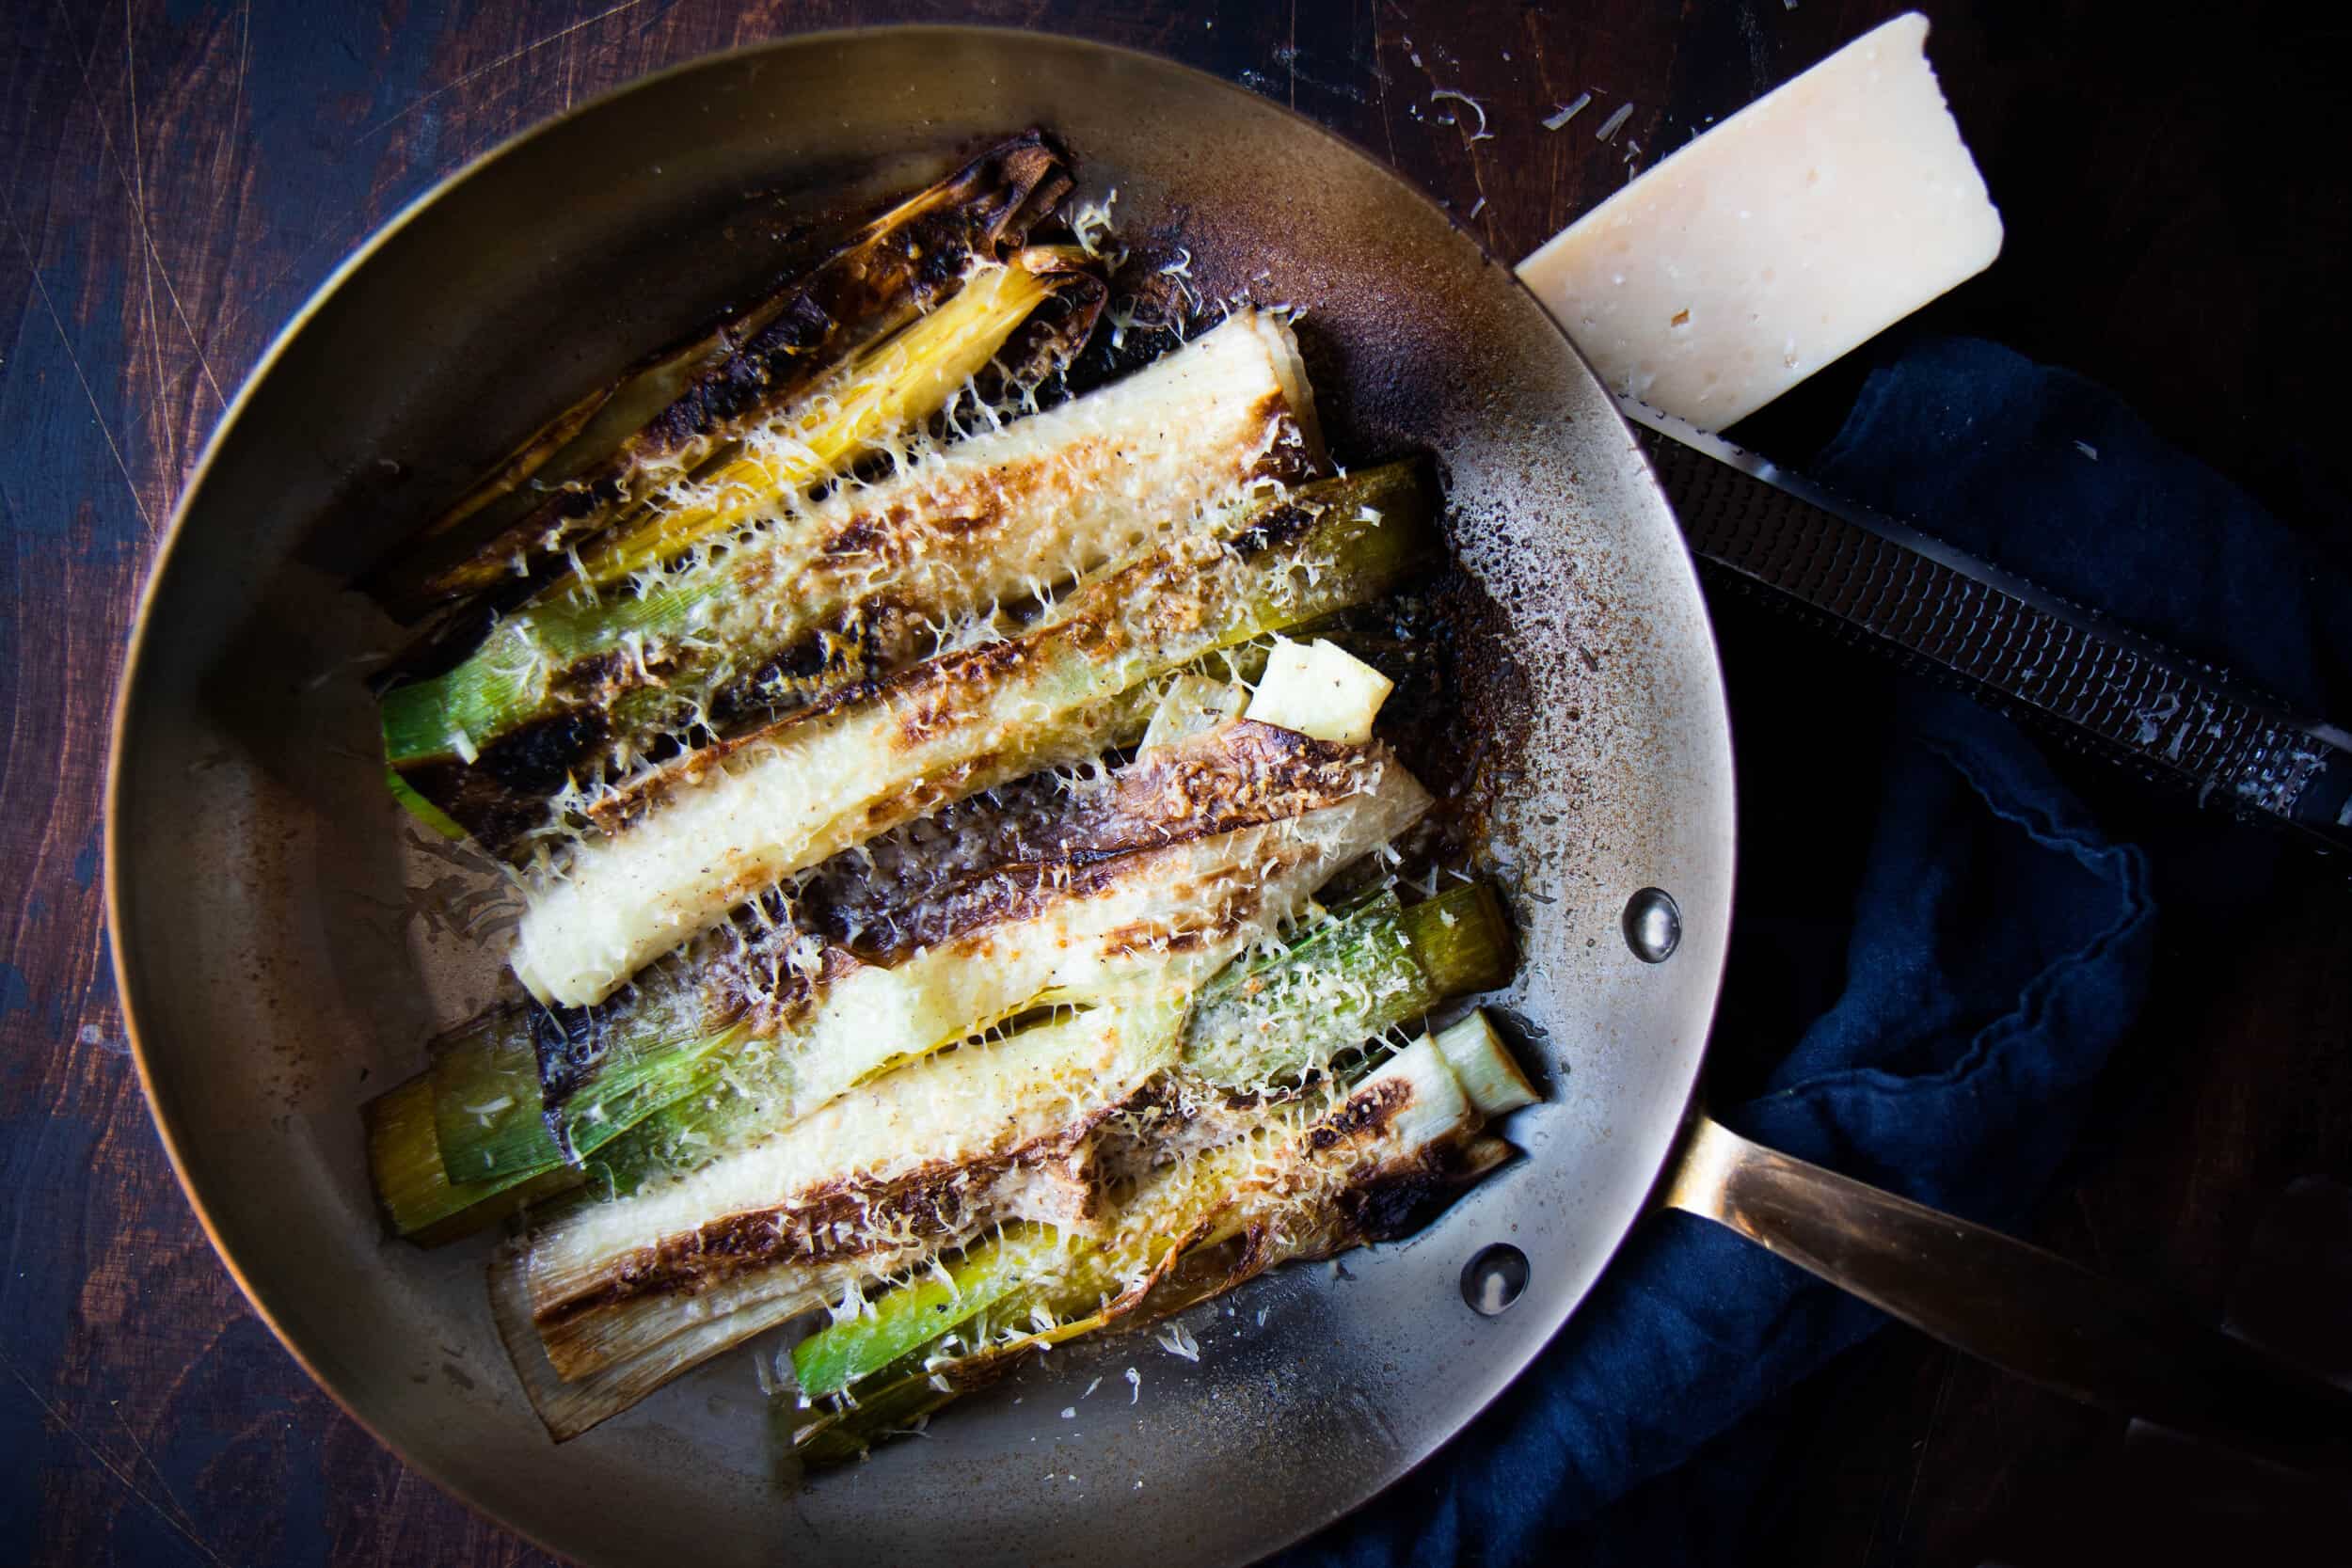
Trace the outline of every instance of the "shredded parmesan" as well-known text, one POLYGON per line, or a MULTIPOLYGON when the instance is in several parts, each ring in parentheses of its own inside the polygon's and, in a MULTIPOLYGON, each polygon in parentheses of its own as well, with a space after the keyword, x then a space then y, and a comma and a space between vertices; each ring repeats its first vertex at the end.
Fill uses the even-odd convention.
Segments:
POLYGON ((1574 101, 1561 107, 1552 115, 1545 119, 1541 123, 1549 131, 1558 131, 1566 125, 1591 103, 1592 95, 1588 90, 1581 93, 1574 101))
POLYGON ((1466 137, 1466 145, 1493 138, 1487 128, 1487 116, 1483 104, 1477 100, 1456 89, 1440 87, 1433 90, 1428 97, 1432 103, 1446 100, 1453 100, 1465 105, 1477 116, 1476 129, 1466 137))
POLYGON ((1123 251, 1104 243, 1111 236, 1113 225, 1113 208, 1119 197, 1118 188, 1112 187, 1101 202, 1087 202, 1077 207, 1071 219, 1072 233, 1089 259, 1111 261, 1115 269, 1117 261, 1123 258, 1123 251))

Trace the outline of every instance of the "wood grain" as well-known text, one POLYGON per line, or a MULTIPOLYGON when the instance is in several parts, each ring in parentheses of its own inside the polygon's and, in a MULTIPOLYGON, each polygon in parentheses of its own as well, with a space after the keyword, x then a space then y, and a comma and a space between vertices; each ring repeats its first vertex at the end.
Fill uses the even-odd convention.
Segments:
MULTIPOLYGON (((978 5, 609 0, 21 3, 0 15, 0 317, 14 324, 1 349, 0 852, 9 928, 0 973, 0 1541, 44 1563, 519 1563, 540 1556, 405 1469, 307 1382, 246 1307, 192 1222, 145 1115, 110 982, 98 874, 107 707, 144 569, 209 432, 276 330, 350 248, 432 182, 518 129, 659 66, 792 31, 898 20, 974 20, 1082 34, 1178 56, 1317 118, 1435 193, 1500 257, 1520 256, 1659 154, 1897 8, 1875 0, 1739 0, 1677 7, 1651 0, 1179 6, 1144 0, 986 0, 978 5), (1555 134, 1540 119, 1587 89, 1597 108, 1555 134), (1477 99, 1493 139, 1470 141, 1465 105, 1443 89, 1477 99), (1611 145, 1591 132, 1621 102, 1636 109, 1611 145)), ((2296 8, 2137 8, 2120 28, 2087 0, 2047 6, 1930 4, 1946 87, 2009 217, 2010 250, 1996 272, 1937 308, 1929 325, 1982 332, 2124 388, 2160 430, 2293 513, 2327 491, 2318 420, 2350 345, 2338 287, 2350 228, 2341 171, 2304 155, 2331 144, 2338 47, 2296 8)), ((2045 1239, 2103 1265, 2215 1302, 2250 1215, 2293 1175, 2346 1172, 2352 1080, 2342 1048, 2352 1002, 2341 879, 2297 866, 2265 919, 2174 928, 2163 992, 2120 1063, 2097 1140, 2042 1217, 2045 1239)), ((1893 1335, 1810 1395, 1806 1468, 1762 1544, 1793 1561, 1963 1563, 2059 1539, 2063 1474, 2113 1436, 2106 1422, 1893 1335)), ((1839 404, 1834 376, 1787 418, 1821 418, 1839 404)), ((2125 816, 2143 807, 2095 780, 2090 788, 2125 816)))

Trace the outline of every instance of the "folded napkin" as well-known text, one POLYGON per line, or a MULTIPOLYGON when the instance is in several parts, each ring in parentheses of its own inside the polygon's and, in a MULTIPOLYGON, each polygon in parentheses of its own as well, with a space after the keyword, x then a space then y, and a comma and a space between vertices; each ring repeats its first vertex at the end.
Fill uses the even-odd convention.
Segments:
MULTIPOLYGON (((1715 1116, 1764 1144, 1974 1219, 2015 1226, 2047 1186, 2087 1112, 2087 1090, 2146 994, 2156 914, 2148 858, 2107 838, 2017 728, 2001 717, 1718 595, 1742 772, 1740 904, 1707 1093, 1715 1116)), ((1883 1323, 1883 1316, 1704 1220, 1662 1212, 1643 1221, 1592 1297, 1513 1389, 1406 1482, 1283 1558, 1291 1565, 1740 1562, 1750 1510, 1770 1478, 1788 1389, 1883 1323)), ((2169 449, 2107 391, 1986 342, 1931 339, 1871 375, 1837 437, 1805 467, 1824 483, 2191 653, 2230 664, 2310 710, 2352 709, 2352 583, 2229 483, 2169 449)))

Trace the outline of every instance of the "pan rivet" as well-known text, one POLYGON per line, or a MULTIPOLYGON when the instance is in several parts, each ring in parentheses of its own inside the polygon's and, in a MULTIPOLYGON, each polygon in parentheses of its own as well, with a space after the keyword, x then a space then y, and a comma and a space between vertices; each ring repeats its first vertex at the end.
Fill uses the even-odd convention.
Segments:
POLYGON ((1519 1298, 1530 1279, 1530 1268, 1526 1256, 1515 1246, 1500 1243, 1482 1249, 1467 1264, 1460 1284, 1465 1300, 1473 1310, 1488 1318, 1501 1315, 1519 1298))
POLYGON ((1681 927, 1679 910, 1671 895, 1652 886, 1635 893, 1627 904, 1622 921, 1625 937, 1630 951, 1645 963, 1661 963, 1672 956, 1680 942, 1681 927))

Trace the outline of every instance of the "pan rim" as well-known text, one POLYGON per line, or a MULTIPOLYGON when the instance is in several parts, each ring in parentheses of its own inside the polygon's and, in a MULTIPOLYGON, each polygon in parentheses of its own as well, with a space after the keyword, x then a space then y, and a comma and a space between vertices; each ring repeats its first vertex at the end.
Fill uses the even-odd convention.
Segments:
MULTIPOLYGON (((183 542, 190 515, 251 403, 294 344, 361 269, 432 208, 490 168, 566 126, 677 77, 758 56, 887 40, 1023 40, 1111 56, 1189 79, 1284 117, 1366 165, 1463 237, 1532 305, 1546 328, 1597 385, 1606 385, 1507 261, 1413 180, 1353 140, 1292 107, 1179 59, 1099 39, 994 24, 908 23, 819 29, 696 55, 631 78, 510 135, 432 182, 362 239, 303 300, 248 368, 180 489, 136 601, 110 709, 103 828, 103 901, 110 968, 142 1097, 175 1179, 211 1248, 251 1309, 314 1386, 377 1444, 471 1512, 557 1558, 565 1555, 541 1536, 485 1505, 445 1465, 415 1457, 362 1413, 287 1329, 223 1240, 221 1227, 195 1182, 175 1123, 162 1107, 140 1022, 135 963, 121 935, 132 894, 123 867, 124 769, 152 615, 183 542)), ((1699 1074, 1720 994, 1738 867, 1734 851, 1723 871, 1724 940, 1697 981, 1706 987, 1705 1025, 1677 1092, 1676 1117, 1643 1197, 1608 1244, 1597 1249, 1592 1275, 1534 1354, 1521 1359, 1391 1476, 1255 1552, 1261 1561, 1335 1524, 1415 1474, 1480 1417, 1541 1356, 1585 1301, 1656 1200, 1689 1140, 1699 1074)), ((1706 639, 1706 660, 1718 700, 1711 705, 1721 753, 1730 758, 1732 736, 1715 627, 1687 543, 1675 531, 1674 566, 1706 639)), ((1613 399, 1603 399, 1624 451, 1662 513, 1672 515, 1656 472, 1613 399)), ((1738 844, 1737 790, 1725 788, 1724 805, 1728 844, 1738 844)))

